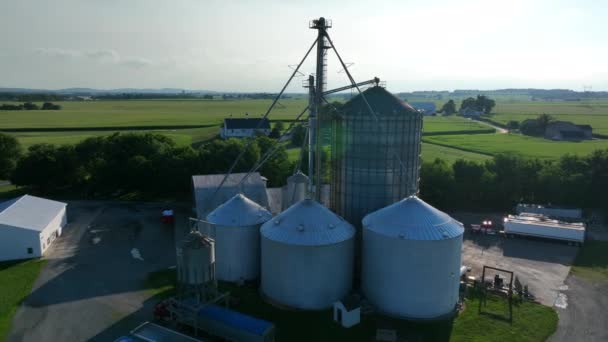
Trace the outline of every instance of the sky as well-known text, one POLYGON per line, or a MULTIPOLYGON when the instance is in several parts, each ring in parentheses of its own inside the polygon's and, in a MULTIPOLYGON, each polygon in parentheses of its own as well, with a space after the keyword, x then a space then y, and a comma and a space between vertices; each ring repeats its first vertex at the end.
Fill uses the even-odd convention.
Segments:
MULTIPOLYGON (((391 1, 273 0, 264 1, 216 0, 0 0, 0 87, 18 87, 56 89, 72 87, 111 88, 176 88, 223 91, 278 92, 293 72, 289 66, 297 64, 315 39, 316 32, 308 28, 309 20, 323 16, 332 20, 333 26, 328 32, 357 82, 379 76, 391 91, 521 88, 554 88, 608 90, 608 0, 458 0, 391 1)), ((328 88, 334 88, 349 83, 331 50, 328 57, 328 88)), ((296 77, 287 90, 293 92, 303 92, 302 83, 305 77, 296 77)), ((314 58, 310 58, 302 67, 304 75, 314 72, 314 58)))

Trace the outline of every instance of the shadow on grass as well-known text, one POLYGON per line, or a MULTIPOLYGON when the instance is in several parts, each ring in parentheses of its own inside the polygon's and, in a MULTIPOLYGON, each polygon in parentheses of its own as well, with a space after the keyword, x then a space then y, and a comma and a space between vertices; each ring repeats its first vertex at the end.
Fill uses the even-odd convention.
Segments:
MULTIPOLYGON (((436 322, 412 322, 376 315, 364 315, 360 324, 348 329, 342 327, 332 320, 332 310, 310 311, 280 309, 264 301, 260 295, 256 284, 248 284, 244 286, 238 286, 228 283, 219 283, 221 292, 231 292, 231 309, 258 318, 273 322, 276 327, 276 341, 354 341, 371 341, 375 335, 377 329, 391 329, 396 331, 400 341, 450 341, 453 321, 447 320, 436 322)), ((108 341, 127 334, 132 329, 146 320, 152 320, 154 306, 160 301, 175 294, 176 273, 174 269, 153 272, 149 274, 143 285, 151 297, 144 302, 141 309, 116 323, 94 337, 91 341, 108 341)))

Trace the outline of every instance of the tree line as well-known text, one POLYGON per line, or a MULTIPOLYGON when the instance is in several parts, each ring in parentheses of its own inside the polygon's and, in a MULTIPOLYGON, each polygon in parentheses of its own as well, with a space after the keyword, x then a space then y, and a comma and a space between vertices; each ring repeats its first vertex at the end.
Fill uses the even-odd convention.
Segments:
POLYGON ((511 210, 515 204, 522 202, 559 205, 586 208, 599 208, 608 213, 608 203, 602 189, 608 189, 608 149, 595 151, 589 155, 581 156, 566 154, 558 160, 544 160, 523 158, 515 155, 498 155, 484 162, 458 160, 451 165, 440 159, 422 164, 420 189, 421 197, 440 208, 463 209, 511 210))
POLYGON ((190 193, 192 175, 205 174, 225 173, 241 151, 246 150, 242 158, 235 168, 233 172, 247 172, 265 152, 272 148, 277 147, 276 152, 258 171, 269 179, 269 186, 280 186, 293 171, 293 164, 289 161, 284 146, 276 146, 276 140, 265 137, 256 137, 254 142, 245 150, 245 141, 236 139, 223 140, 215 139, 196 148, 188 146, 177 146, 172 139, 160 134, 146 133, 116 133, 109 136, 92 137, 73 145, 36 144, 32 146, 23 154, 15 137, 0 134, 0 179, 10 179, 13 184, 28 187, 39 194, 66 193, 76 193, 85 198, 99 198, 114 197, 129 193, 139 194, 143 197, 168 197, 190 193))
POLYGON ((49 102, 45 102, 42 106, 38 106, 37 104, 30 102, 24 102, 26 103, 16 105, 10 104, 4 104, 0 105, 0 110, 60 110, 62 106, 49 102))
POLYGON ((477 111, 485 114, 489 114, 495 106, 496 102, 492 99, 484 95, 477 95, 477 98, 469 97, 462 101, 459 110, 457 110, 455 101, 451 99, 446 102, 438 112, 447 115, 451 115, 455 114, 459 111, 467 110, 468 109, 477 111))
MULTIPOLYGON (((246 149, 246 140, 231 139, 210 141, 198 147, 178 146, 167 136, 151 133, 116 133, 110 136, 92 137, 77 144, 57 146, 49 144, 32 145, 25 154, 14 137, 0 133, 0 179, 10 179, 15 185, 26 186, 40 194, 52 194, 66 191, 76 193, 85 198, 115 197, 123 194, 137 193, 147 197, 168 197, 189 194, 192 175, 225 173, 239 154, 245 152, 233 172, 247 172, 268 150, 276 148, 276 152, 258 171, 269 180, 269 187, 282 186, 295 169, 294 162, 290 162, 284 147, 274 139, 260 136, 246 149)), ((608 203, 602 190, 608 189, 608 149, 595 151, 587 156, 565 155, 557 160, 528 159, 512 155, 498 155, 489 160, 481 162, 458 160, 452 164, 440 159, 422 163, 420 189, 421 198, 442 209, 491 210, 510 210, 518 202, 549 204, 587 208, 600 208, 608 212, 608 203)), ((323 169, 329 171, 329 153, 323 153, 323 169)), ((306 173, 307 155, 304 151, 301 166, 306 173)))

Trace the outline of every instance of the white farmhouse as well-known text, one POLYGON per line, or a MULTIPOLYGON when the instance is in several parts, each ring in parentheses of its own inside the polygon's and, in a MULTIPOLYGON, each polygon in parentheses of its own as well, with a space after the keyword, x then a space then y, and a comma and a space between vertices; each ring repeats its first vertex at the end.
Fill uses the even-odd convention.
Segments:
POLYGON ((271 130, 269 119, 255 118, 226 118, 220 132, 221 137, 225 139, 233 137, 251 137, 257 134, 269 135, 271 130))
POLYGON ((51 244, 62 232, 62 228, 67 224, 66 203, 59 202, 28 195, 20 197, 0 203, 0 261, 42 257, 51 244))

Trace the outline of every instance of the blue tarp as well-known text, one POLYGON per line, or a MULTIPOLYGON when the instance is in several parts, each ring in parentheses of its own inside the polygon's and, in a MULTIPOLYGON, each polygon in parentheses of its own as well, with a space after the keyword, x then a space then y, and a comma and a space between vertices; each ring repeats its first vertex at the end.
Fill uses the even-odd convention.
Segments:
POLYGON ((200 309, 198 314, 201 317, 218 321, 232 327, 236 328, 261 336, 272 326, 272 323, 246 315, 215 305, 207 305, 200 309))

